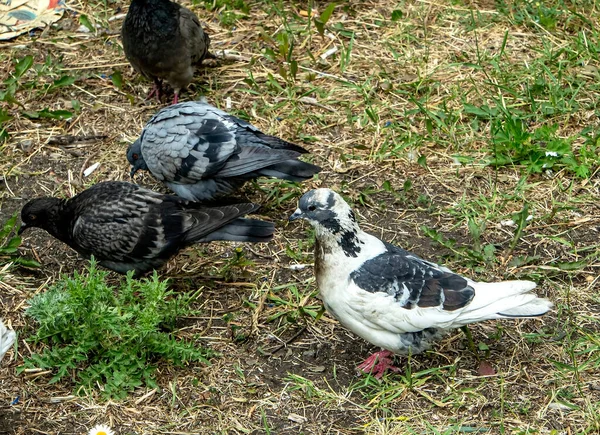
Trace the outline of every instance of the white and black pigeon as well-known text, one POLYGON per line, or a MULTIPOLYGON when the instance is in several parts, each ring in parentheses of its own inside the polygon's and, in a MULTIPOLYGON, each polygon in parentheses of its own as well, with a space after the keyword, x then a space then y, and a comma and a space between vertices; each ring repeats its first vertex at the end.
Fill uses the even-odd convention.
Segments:
POLYGON ((172 195, 163 195, 127 182, 110 181, 96 184, 70 199, 62 199, 50 197, 33 199, 24 206, 21 212, 22 223, 19 233, 30 227, 40 227, 87 258, 94 256, 101 265, 120 273, 126 273, 131 270, 138 275, 161 266, 181 249, 192 244, 219 240, 245 242, 266 242, 272 238, 274 230, 273 223, 252 219, 245 219, 240 217, 257 210, 260 206, 250 203, 210 207, 187 201, 172 195))
POLYGON ((0 318, 0 362, 6 353, 10 348, 13 344, 16 339, 16 335, 15 331, 8 329, 4 324, 0 318))
POLYGON ((252 125, 221 110, 203 101, 181 103, 163 108, 148 121, 140 136, 127 150, 127 158, 132 166, 131 177, 139 170, 148 170, 160 181, 182 198, 195 201, 206 201, 229 194, 239 188, 247 181, 263 176, 272 177, 293 181, 302 181, 310 178, 322 168, 299 160, 300 155, 307 152, 304 148, 276 137, 265 134, 252 125))
POLYGON ((326 309, 345 327, 369 342, 384 349, 368 358, 359 368, 380 378, 386 369, 398 369, 391 365, 391 354, 415 354, 424 351, 446 330, 489 319, 520 318, 541 316, 551 308, 551 302, 532 293, 537 284, 530 281, 509 281, 490 283, 477 282, 454 273, 447 268, 422 259, 413 254, 362 231, 359 227, 354 213, 341 196, 329 189, 317 189, 307 193, 300 199, 298 209, 290 216, 289 220, 306 219, 315 229, 315 272, 317 284, 326 309))
POLYGON ((160 100, 163 79, 173 88, 175 93, 173 104, 177 103, 180 90, 188 86, 193 78, 195 64, 199 65, 203 59, 213 56, 209 53, 210 38, 204 31, 197 16, 188 9, 168 0, 132 0, 129 10, 123 23, 121 32, 123 47, 126 57, 136 71, 154 82, 154 88, 148 97, 155 93, 160 100))

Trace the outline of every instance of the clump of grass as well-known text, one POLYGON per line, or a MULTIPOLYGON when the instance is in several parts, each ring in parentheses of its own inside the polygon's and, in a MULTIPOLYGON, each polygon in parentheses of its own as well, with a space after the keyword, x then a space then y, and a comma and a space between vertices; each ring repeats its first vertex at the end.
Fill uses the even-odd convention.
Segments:
POLYGON ((129 274, 118 290, 106 283, 107 272, 96 269, 96 262, 92 260, 86 272, 63 278, 57 282, 46 292, 35 296, 28 301, 30 308, 25 313, 37 321, 38 329, 29 341, 48 345, 42 353, 32 355, 19 370, 37 367, 56 371, 49 383, 72 377, 79 393, 85 393, 100 384, 103 398, 122 399, 139 386, 156 387, 156 382, 153 376, 160 358, 178 366, 191 362, 209 363, 207 359, 215 354, 211 351, 195 347, 191 343, 176 339, 172 333, 165 332, 164 328, 172 328, 177 317, 191 313, 189 306, 195 295, 174 295, 172 291, 167 289, 167 281, 160 281, 155 272, 151 279, 135 280, 129 274))

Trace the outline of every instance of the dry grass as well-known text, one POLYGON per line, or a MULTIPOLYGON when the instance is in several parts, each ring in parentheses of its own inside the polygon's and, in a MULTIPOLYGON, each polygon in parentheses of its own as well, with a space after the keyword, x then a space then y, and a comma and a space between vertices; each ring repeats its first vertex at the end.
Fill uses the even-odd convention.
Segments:
MULTIPOLYGON (((250 200, 265 204, 261 212, 279 226, 276 238, 270 245, 242 247, 254 265, 241 268, 230 265, 232 245, 214 244, 187 250, 160 272, 182 291, 205 287, 197 306, 205 315, 186 320, 180 334, 222 353, 211 366, 159 367, 159 390, 140 390, 122 403, 103 403, 96 392, 74 397, 71 383, 48 384, 49 373, 14 374, 24 358, 38 350, 20 338, 18 352, 9 351, 0 368, 0 434, 81 434, 96 423, 107 423, 121 434, 253 433, 407 434, 482 431, 493 433, 591 433, 600 430, 600 344, 598 280, 599 254, 598 160, 588 159, 590 175, 581 179, 565 166, 527 176, 527 163, 496 168, 487 165, 494 142, 489 118, 475 115, 470 107, 504 107, 531 130, 557 123, 557 138, 576 137, 572 145, 579 153, 590 145, 580 133, 586 128, 598 129, 600 35, 596 26, 600 14, 593 2, 538 4, 527 2, 401 2, 351 1, 336 7, 323 38, 307 17, 308 5, 254 0, 234 21, 230 2, 216 2, 217 10, 193 7, 209 30, 215 51, 227 50, 226 59, 199 71, 184 100, 206 96, 210 102, 246 118, 265 131, 305 145, 324 169, 317 179, 297 187, 265 180, 243 191, 250 200), (327 313, 317 321, 302 313, 320 308, 310 266, 296 271, 290 265, 312 263, 311 243, 304 228, 285 223, 302 191, 323 185, 338 190, 354 203, 364 229, 481 280, 526 277, 540 282, 539 293, 553 299, 556 309, 543 319, 514 322, 490 322, 471 327, 475 340, 490 350, 471 353, 462 334, 452 334, 432 352, 405 362, 408 372, 378 381, 356 374, 355 365, 373 349, 340 327, 327 313), (516 228, 500 223, 522 210, 526 202, 533 219, 515 240, 516 228), (284 47, 285 38, 295 41, 289 59, 298 62, 298 74, 293 80, 284 47), (479 359, 490 362, 497 374, 490 377, 478 376, 479 359), (485 245, 496 247, 491 257, 480 258, 485 245), (443 238, 437 240, 426 228, 435 229, 443 238), (335 46, 337 53, 321 58, 335 46)), ((39 195, 71 196, 97 181, 129 179, 125 149, 160 105, 142 100, 150 85, 135 75, 124 59, 118 34, 127 3, 71 2, 72 10, 53 28, 0 45, 2 77, 8 79, 17 60, 31 54, 36 64, 21 78, 14 103, 1 106, 13 117, 3 125, 10 135, 0 154, 2 223, 30 198, 39 195), (73 111, 71 120, 32 119, 23 113, 46 109, 73 111), (96 34, 78 32, 78 11, 100 26, 96 34), (106 137, 59 146, 50 140, 61 135, 106 137), (54 89, 47 86, 66 74, 76 78, 75 84, 54 89), (83 177, 83 170, 98 161, 101 166, 88 178, 83 177), (111 79, 117 71, 124 79, 120 90, 111 79)), ((41 232, 31 232, 25 239, 23 253, 38 259, 44 266, 39 272, 8 267, 0 270, 0 315, 25 338, 34 326, 23 314, 25 300, 64 274, 86 265, 62 244, 41 232)), ((136 181, 160 189, 148 176, 136 181)))

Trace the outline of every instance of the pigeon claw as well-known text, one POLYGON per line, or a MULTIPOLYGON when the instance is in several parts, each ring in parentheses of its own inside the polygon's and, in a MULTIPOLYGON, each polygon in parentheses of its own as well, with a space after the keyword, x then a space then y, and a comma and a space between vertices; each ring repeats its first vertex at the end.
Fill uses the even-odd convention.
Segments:
POLYGON ((393 352, 383 350, 373 354, 366 359, 363 363, 358 366, 359 369, 365 373, 369 373, 379 380, 387 370, 397 372, 401 369, 393 365, 393 352))

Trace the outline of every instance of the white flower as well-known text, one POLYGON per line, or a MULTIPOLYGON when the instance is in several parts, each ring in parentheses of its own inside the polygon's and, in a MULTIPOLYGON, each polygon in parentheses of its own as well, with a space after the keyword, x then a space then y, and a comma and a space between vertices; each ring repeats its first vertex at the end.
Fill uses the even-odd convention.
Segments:
POLYGON ((88 435, 114 435, 114 433, 109 426, 101 424, 99 424, 92 428, 88 433, 88 435))
POLYGON ((557 157, 559 156, 558 152, 554 151, 546 151, 545 154, 546 157, 557 157))

